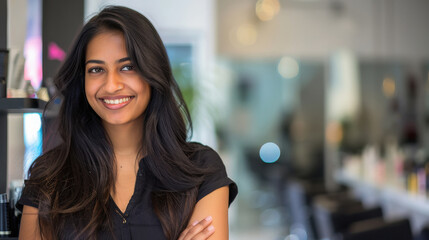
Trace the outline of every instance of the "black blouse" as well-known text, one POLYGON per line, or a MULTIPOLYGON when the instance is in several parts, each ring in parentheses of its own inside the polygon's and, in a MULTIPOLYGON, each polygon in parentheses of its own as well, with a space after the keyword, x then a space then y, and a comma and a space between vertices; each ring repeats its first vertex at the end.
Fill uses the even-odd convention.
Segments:
MULTIPOLYGON (((162 227, 160 222, 152 208, 150 179, 146 178, 149 174, 146 174, 143 165, 144 157, 140 162, 136 180, 135 189, 124 213, 118 208, 111 197, 110 201, 111 217, 113 224, 115 239, 121 240, 130 239, 141 239, 162 240, 166 239, 163 233, 162 227)), ((227 175, 224 164, 219 156, 215 151, 208 147, 204 147, 204 149, 194 154, 191 160, 200 166, 216 170, 213 174, 207 175, 199 188, 197 201, 217 189, 224 186, 229 186, 229 205, 234 200, 238 192, 237 186, 227 175)), ((22 210, 24 204, 38 209, 38 204, 29 199, 34 199, 34 196, 30 196, 23 194, 17 204, 17 207, 22 210)), ((113 239, 109 230, 100 233, 100 239, 113 239)), ((23 191, 23 193, 27 192, 35 192, 33 191, 23 191)))

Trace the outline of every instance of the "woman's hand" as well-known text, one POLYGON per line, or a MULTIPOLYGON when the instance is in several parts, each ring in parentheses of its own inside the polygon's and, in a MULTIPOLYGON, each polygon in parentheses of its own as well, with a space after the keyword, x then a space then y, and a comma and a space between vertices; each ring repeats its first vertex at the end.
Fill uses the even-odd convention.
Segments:
POLYGON ((214 228, 211 224, 212 220, 212 218, 213 217, 209 216, 204 219, 200 221, 196 221, 189 225, 181 234, 178 239, 179 240, 205 240, 209 238, 214 232, 214 228))

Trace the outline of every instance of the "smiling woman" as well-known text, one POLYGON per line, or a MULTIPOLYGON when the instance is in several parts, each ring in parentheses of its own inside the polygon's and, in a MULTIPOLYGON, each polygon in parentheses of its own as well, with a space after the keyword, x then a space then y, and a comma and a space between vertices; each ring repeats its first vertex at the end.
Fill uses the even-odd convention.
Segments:
POLYGON ((228 239, 228 207, 237 194, 237 186, 227 175, 222 161, 214 150, 199 143, 188 142, 187 135, 192 126, 188 110, 172 74, 165 48, 158 34, 152 25, 144 16, 133 10, 123 7, 107 7, 89 21, 83 28, 55 79, 55 83, 63 99, 58 119, 58 131, 62 139, 60 145, 44 153, 32 165, 18 207, 23 209, 20 233, 20 239, 77 239, 169 239, 173 240, 204 239, 228 239))
POLYGON ((89 42, 86 53, 85 89, 86 97, 93 110, 100 116, 105 127, 110 124, 114 125, 121 124, 141 125, 144 111, 146 110, 150 97, 150 86, 135 69, 127 53, 125 46, 125 41, 122 33, 117 31, 110 31, 100 33, 89 42))

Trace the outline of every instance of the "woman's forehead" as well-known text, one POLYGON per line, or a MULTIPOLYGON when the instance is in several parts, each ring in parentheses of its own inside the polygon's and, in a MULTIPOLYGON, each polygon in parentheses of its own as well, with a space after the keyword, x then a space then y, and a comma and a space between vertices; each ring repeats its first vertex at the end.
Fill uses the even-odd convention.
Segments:
POLYGON ((121 59, 129 56, 128 55, 126 49, 125 39, 122 33, 118 31, 106 31, 98 34, 93 37, 89 42, 86 49, 86 61, 93 58, 98 59, 121 59))

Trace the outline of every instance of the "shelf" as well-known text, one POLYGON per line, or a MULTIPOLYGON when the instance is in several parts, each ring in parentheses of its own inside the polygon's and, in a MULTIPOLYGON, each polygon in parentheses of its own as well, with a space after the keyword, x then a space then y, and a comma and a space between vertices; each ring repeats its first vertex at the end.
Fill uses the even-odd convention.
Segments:
POLYGON ((337 172, 335 177, 337 181, 347 185, 355 189, 359 189, 361 193, 365 191, 371 193, 371 198, 379 198, 379 200, 389 200, 389 202, 397 204, 405 208, 409 211, 412 211, 421 214, 423 214, 429 218, 429 202, 428 197, 417 194, 413 194, 402 189, 396 188, 392 186, 386 185, 378 185, 356 178, 347 175, 341 172, 337 172))
POLYGON ((44 108, 47 103, 47 102, 40 99, 30 98, 0 98, 0 112, 13 113, 26 113, 43 112, 44 108))
POLYGON ((10 113, 42 113, 47 103, 47 102, 39 99, 31 98, 0 98, 0 162, 0 193, 7 192, 7 172, 8 156, 7 152, 8 138, 7 134, 8 124, 8 119, 7 115, 10 113))
POLYGON ((413 232, 417 234, 425 227, 429 225, 429 199, 425 196, 411 193, 403 189, 388 185, 382 185, 366 181, 355 176, 351 176, 340 170, 335 173, 334 177, 337 182, 347 185, 352 189, 356 197, 358 197, 366 206, 381 206, 386 219, 395 219, 403 217, 408 217, 411 221, 411 225, 413 232))

